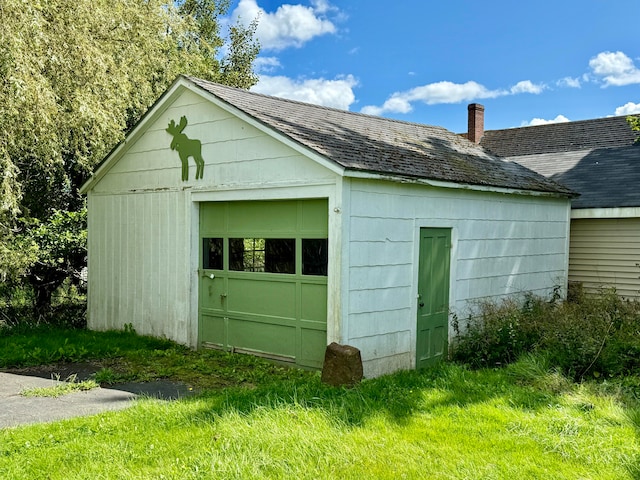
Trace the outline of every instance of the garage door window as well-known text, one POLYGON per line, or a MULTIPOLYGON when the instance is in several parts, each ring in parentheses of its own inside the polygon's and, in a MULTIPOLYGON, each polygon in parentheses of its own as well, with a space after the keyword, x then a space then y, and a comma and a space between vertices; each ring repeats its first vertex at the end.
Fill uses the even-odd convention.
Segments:
MULTIPOLYGON (((234 271, 275 273, 286 274, 295 274, 296 250, 296 240, 291 238, 287 239, 252 238, 229 238, 229 270, 234 271)), ((302 275, 327 276, 328 254, 328 239, 311 239, 303 238, 301 244, 302 275)), ((208 237, 202 239, 203 243, 202 252, 203 252, 202 265, 204 269, 224 270, 224 238, 208 237)))
POLYGON ((221 270, 223 269, 223 238, 203 238, 203 268, 221 270))
POLYGON ((302 239, 302 271, 303 275, 314 275, 327 276, 328 252, 328 239, 302 239))
POLYGON ((229 269, 235 271, 258 272, 290 274, 295 274, 295 239, 238 238, 229 238, 229 245, 230 252, 229 263, 229 269))

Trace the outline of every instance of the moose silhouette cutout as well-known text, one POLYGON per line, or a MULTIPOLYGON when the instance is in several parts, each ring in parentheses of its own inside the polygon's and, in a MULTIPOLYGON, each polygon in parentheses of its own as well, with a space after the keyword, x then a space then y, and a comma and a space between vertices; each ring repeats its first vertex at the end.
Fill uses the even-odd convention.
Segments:
POLYGON ((174 137, 170 145, 171 150, 177 150, 182 164, 182 180, 187 182, 189 174, 188 158, 193 156, 196 166, 196 179, 200 179, 203 177, 204 165, 204 160, 201 151, 201 144, 200 140, 194 139, 189 139, 186 134, 182 133, 187 125, 187 120, 186 116, 182 116, 178 125, 172 119, 165 130, 174 137))

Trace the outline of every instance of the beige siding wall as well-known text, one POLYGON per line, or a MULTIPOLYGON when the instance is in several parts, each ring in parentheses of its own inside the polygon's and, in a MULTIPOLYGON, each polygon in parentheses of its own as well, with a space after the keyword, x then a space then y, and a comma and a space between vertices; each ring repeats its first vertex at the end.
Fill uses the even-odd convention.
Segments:
POLYGON ((561 199, 438 188, 375 181, 353 180, 350 195, 350 239, 345 239, 349 265, 343 274, 347 281, 348 294, 343 297, 343 308, 345 312, 344 341, 361 349, 367 376, 375 376, 401 368, 413 368, 415 360, 419 231, 421 227, 443 227, 452 229, 450 308, 464 321, 479 299, 498 298, 530 292, 546 296, 556 286, 566 287, 568 256, 569 200, 561 199))
POLYGON ((575 219, 571 221, 570 263, 569 272, 569 280, 582 283, 587 292, 596 292, 603 287, 615 287, 620 295, 627 297, 640 298, 640 262, 640 218, 627 218, 611 219, 600 218, 596 219, 575 219))

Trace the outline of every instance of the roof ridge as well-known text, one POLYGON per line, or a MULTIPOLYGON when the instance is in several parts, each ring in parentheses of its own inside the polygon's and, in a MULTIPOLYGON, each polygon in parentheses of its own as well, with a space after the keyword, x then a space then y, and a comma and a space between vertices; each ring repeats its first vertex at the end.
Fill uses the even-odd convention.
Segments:
POLYGON ((426 127, 450 131, 442 126, 421 123, 386 117, 332 107, 281 97, 248 90, 237 87, 230 86, 210 81, 187 75, 181 76, 197 84, 203 83, 218 87, 236 91, 240 93, 259 96, 263 98, 281 101, 296 105, 315 108, 322 110, 332 111, 337 113, 354 115, 381 121, 397 123, 405 125, 411 125, 423 128, 426 127))
POLYGON ((525 129, 548 128, 552 128, 561 125, 572 125, 586 123, 595 123, 600 121, 611 120, 616 120, 625 119, 629 117, 640 117, 640 114, 630 114, 628 115, 616 115, 604 117, 600 117, 592 119, 584 119, 572 121, 564 122, 559 122, 549 123, 538 125, 528 125, 517 127, 511 127, 500 129, 489 129, 485 130, 485 133, 490 132, 498 132, 518 130, 525 129))

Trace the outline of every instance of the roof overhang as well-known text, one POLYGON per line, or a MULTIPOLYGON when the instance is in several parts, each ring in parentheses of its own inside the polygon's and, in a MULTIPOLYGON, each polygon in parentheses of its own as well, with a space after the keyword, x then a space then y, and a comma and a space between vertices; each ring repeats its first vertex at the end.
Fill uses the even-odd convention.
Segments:
POLYGON ((345 170, 344 177, 365 179, 390 181, 398 183, 422 185, 437 188, 442 188, 494 193, 514 195, 522 195, 544 197, 563 198, 568 199, 575 195, 573 195, 557 192, 550 192, 510 188, 486 185, 468 184, 436 180, 424 178, 404 176, 356 170, 345 170))

